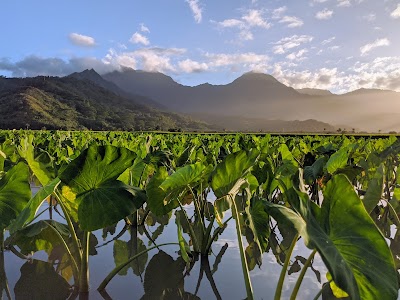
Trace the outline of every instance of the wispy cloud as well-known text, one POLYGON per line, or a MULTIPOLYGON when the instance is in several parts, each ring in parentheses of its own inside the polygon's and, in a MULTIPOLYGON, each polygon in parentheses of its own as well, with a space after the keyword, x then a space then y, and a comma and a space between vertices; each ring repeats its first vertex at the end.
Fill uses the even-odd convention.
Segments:
POLYGON ((240 40, 244 41, 253 40, 252 28, 257 28, 255 27, 266 29, 268 29, 273 25, 267 21, 263 16, 263 12, 261 10, 251 9, 246 12, 240 19, 226 19, 222 21, 218 22, 212 21, 222 28, 238 28, 239 32, 238 36, 240 40))
POLYGON ((333 37, 330 38, 322 41, 321 44, 324 45, 328 44, 332 42, 337 38, 333 36, 333 37))
POLYGON ((396 19, 400 18, 400 4, 398 4, 396 9, 391 13, 391 17, 395 19, 396 19))
POLYGON ((196 23, 201 23, 202 19, 202 15, 203 9, 200 5, 199 1, 197 0, 184 0, 188 3, 191 10, 193 14, 194 20, 195 18, 196 23))
POLYGON ((140 26, 140 31, 143 32, 150 33, 150 31, 148 27, 143 23, 141 23, 140 26))
POLYGON ((91 47, 95 46, 96 44, 95 39, 92 37, 76 33, 71 33, 70 35, 69 33, 69 38, 72 43, 78 46, 91 47))
POLYGON ((320 20, 327 20, 331 18, 332 18, 333 14, 333 11, 326 8, 325 9, 316 13, 315 17, 320 20))
POLYGON ((360 47, 361 56, 365 56, 366 55, 371 51, 376 48, 384 46, 388 46, 390 45, 390 41, 386 38, 381 38, 383 39, 378 39, 373 42, 360 47))
POLYGON ((337 6, 340 7, 350 7, 352 5, 350 1, 351 0, 338 0, 338 2, 337 6))
POLYGON ((277 45, 273 47, 273 50, 275 54, 284 54, 291 49, 298 47, 303 44, 311 42, 313 39, 313 37, 308 35, 302 35, 300 36, 296 35, 292 35, 294 36, 284 38, 273 44, 277 45))
POLYGON ((146 46, 150 44, 150 43, 149 39, 145 36, 137 32, 135 32, 130 39, 130 42, 136 44, 142 44, 146 46))
POLYGON ((290 28, 301 27, 304 23, 301 19, 293 16, 283 16, 279 22, 279 23, 283 23, 287 24, 287 27, 290 28))

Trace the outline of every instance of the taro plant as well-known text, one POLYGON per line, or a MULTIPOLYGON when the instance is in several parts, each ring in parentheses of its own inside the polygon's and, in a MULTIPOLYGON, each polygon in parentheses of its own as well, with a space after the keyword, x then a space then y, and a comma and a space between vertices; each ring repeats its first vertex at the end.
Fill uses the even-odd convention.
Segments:
MULTIPOLYGON (((146 202, 146 194, 139 189, 125 184, 117 179, 124 171, 132 165, 136 155, 127 149, 110 146, 100 146, 92 144, 67 166, 59 176, 45 186, 31 199, 10 228, 13 234, 10 238, 10 244, 18 241, 18 236, 29 230, 28 236, 42 240, 50 240, 39 236, 44 234, 47 238, 51 232, 53 236, 52 241, 56 240, 65 250, 72 266, 76 284, 80 292, 88 292, 89 286, 88 260, 89 254, 90 232, 114 224, 132 214, 146 202), (54 221, 40 221, 36 223, 30 224, 34 219, 38 209, 46 198, 54 194, 67 222, 67 226, 54 221), (83 231, 82 237, 78 238, 78 228, 83 231)), ((33 243, 40 246, 37 250, 44 250, 48 245, 33 243)))
MULTIPOLYGON (((306 246, 313 250, 308 263, 318 251, 327 268, 332 279, 330 286, 337 291, 337 287, 349 295, 351 299, 397 299, 398 283, 392 255, 388 246, 383 236, 367 212, 362 201, 354 190, 353 186, 345 175, 340 174, 334 176, 327 184, 323 191, 324 197, 321 207, 311 201, 300 183, 300 189, 294 185, 289 187, 282 186, 285 195, 290 207, 265 201, 268 213, 278 222, 291 223, 298 233, 304 240, 306 246)), ((307 263, 298 279, 291 299, 295 299, 302 280, 309 264, 307 263)), ((285 263, 277 290, 274 299, 280 299, 282 285, 287 266, 285 263)), ((288 254, 289 257, 297 238, 293 242, 288 254)))

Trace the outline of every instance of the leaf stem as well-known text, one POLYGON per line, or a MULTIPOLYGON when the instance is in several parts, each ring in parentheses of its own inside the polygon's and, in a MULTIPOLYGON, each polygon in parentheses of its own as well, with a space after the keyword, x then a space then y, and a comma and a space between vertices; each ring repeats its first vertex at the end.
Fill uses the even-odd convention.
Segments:
POLYGON ((243 245, 242 236, 240 225, 239 215, 237 209, 237 207, 235 201, 231 195, 228 195, 231 197, 232 203, 232 215, 234 215, 234 217, 236 224, 236 229, 238 241, 238 243, 242 265, 242 269, 246 288, 247 296, 247 300, 252 300, 254 299, 252 287, 249 274, 247 261, 243 245))
POLYGON ((83 235, 82 248, 82 256, 80 273, 79 282, 79 289, 80 293, 88 293, 89 291, 89 268, 88 264, 89 254, 89 243, 90 239, 89 238, 90 232, 88 231, 84 231, 83 235))
POLYGON ((317 249, 314 249, 310 255, 305 263, 297 280, 291 296, 290 299, 291 300, 295 300, 299 290, 300 286, 309 267, 317 251, 317 249))
POLYGON ((274 300, 280 300, 281 298, 282 290, 285 277, 289 264, 291 255, 293 251, 297 241, 299 234, 296 234, 288 250, 287 249, 286 258, 284 264, 282 268, 278 282, 277 287, 275 294, 274 300))

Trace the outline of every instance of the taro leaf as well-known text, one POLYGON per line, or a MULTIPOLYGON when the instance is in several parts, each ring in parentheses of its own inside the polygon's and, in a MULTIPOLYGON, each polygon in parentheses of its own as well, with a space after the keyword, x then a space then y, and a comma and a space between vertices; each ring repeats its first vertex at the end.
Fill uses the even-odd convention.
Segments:
POLYGON ((260 153, 256 150, 247 151, 240 151, 229 155, 219 164, 217 166, 212 176, 211 185, 212 188, 216 197, 220 198, 229 194, 238 181, 240 179, 246 176, 250 169, 255 163, 260 153))
POLYGON ((133 213, 137 209, 142 206, 146 200, 146 196, 144 192, 137 188, 131 187, 119 181, 110 181, 98 186, 96 189, 83 195, 78 211, 78 218, 80 222, 80 226, 83 230, 92 231, 111 225, 119 221, 125 217, 133 213))
MULTIPOLYGON (((9 238, 11 242, 19 247, 22 254, 28 255, 29 253, 44 250, 49 253, 51 252, 53 248, 59 245, 62 245, 62 242, 59 237, 54 231, 55 228, 64 239, 67 239, 70 234, 67 226, 63 224, 53 220, 42 220, 28 226, 21 230, 16 232, 14 235, 9 238), (53 229, 49 227, 51 225, 53 229)), ((7 239, 6 243, 9 241, 7 239)))
POLYGON ((183 167, 176 170, 176 172, 166 178, 164 182, 159 187, 166 192, 169 192, 175 190, 181 190, 198 182, 208 178, 203 178, 209 173, 210 169, 205 167, 202 163, 198 162, 191 165, 187 165, 183 167))
POLYGON ((25 263, 21 268, 21 276, 14 288, 15 298, 19 300, 38 299, 46 299, 63 300, 68 298, 71 292, 70 286, 66 280, 56 272, 51 264, 42 261, 34 260, 34 261, 25 263))
POLYGON ((35 195, 35 196, 31 198, 25 207, 18 216, 15 221, 11 223, 9 229, 11 233, 23 228, 33 220, 38 210, 42 204, 54 191, 60 182, 61 181, 57 178, 42 187, 35 195))
POLYGON ((345 167, 349 158, 349 154, 348 147, 342 147, 342 148, 338 150, 338 151, 331 155, 327 163, 326 162, 326 167, 327 171, 331 174, 334 174, 337 170, 345 167))
POLYGON ((39 155, 35 155, 35 148, 33 145, 34 136, 32 134, 21 140, 20 146, 18 148, 18 152, 21 157, 25 159, 33 173, 39 181, 41 185, 46 185, 55 178, 55 174, 54 167, 52 164, 51 158, 49 156, 45 151, 39 155))
POLYGON ((383 236, 370 217, 356 193, 352 185, 344 175, 338 175, 329 181, 324 192, 324 200, 322 204, 320 225, 311 215, 307 223, 307 231, 313 243, 316 247, 332 276, 336 284, 350 295, 351 299, 397 299, 398 289, 397 275, 395 271, 393 258, 389 248, 383 236))
POLYGON ((0 180, 0 230, 2 230, 9 226, 11 221, 14 220, 23 209, 28 202, 31 196, 31 191, 29 183, 29 171, 28 167, 25 163, 21 162, 15 166, 10 169, 0 180))
POLYGON ((363 200, 364 206, 368 213, 371 213, 372 211, 378 204, 381 199, 384 185, 384 168, 383 164, 381 164, 375 173, 375 174, 371 181, 369 182, 367 190, 363 200))
POLYGON ((261 259, 260 261, 261 254, 259 248, 257 244, 253 242, 251 242, 246 248, 245 250, 245 254, 247 263, 248 270, 251 271, 255 268, 256 265, 261 265, 261 259))
MULTIPOLYGON (((131 241, 127 242, 119 240, 115 240, 113 249, 114 257, 114 261, 117 266, 127 261, 131 257, 137 255, 137 254, 146 250, 146 247, 141 239, 138 238, 135 246, 135 241, 131 241)), ((145 268, 148 258, 148 253, 146 252, 145 254, 141 255, 121 270, 118 274, 119 275, 123 276, 127 275, 128 269, 131 268, 133 272, 136 276, 140 276, 144 272, 145 268)))
POLYGON ((69 206, 73 216, 78 218, 81 228, 87 231, 91 231, 112 225, 131 214, 137 209, 142 206, 146 199, 145 194, 139 189, 126 185, 117 179, 125 170, 133 164, 136 154, 124 148, 118 148, 110 145, 102 146, 92 144, 67 166, 60 176, 61 181, 70 188, 69 195, 66 197, 69 202, 69 206), (77 217, 72 210, 73 207, 77 207, 77 217))
POLYGON ((304 169, 304 174, 303 176, 305 183, 309 185, 313 183, 317 179, 321 176, 323 175, 323 168, 326 162, 326 158, 325 157, 321 157, 312 164, 312 166, 306 166, 304 169))
POLYGON ((317 249, 337 285, 349 294, 353 300, 362 299, 396 299, 398 291, 398 284, 392 255, 384 238, 367 212, 349 180, 343 175, 336 175, 328 183, 324 193, 324 200, 319 213, 314 210, 309 209, 303 220, 298 214, 285 207, 268 203, 267 208, 270 215, 279 223, 283 221, 290 221, 303 237, 308 247, 317 249), (303 230, 306 223, 306 231, 303 230))
MULTIPOLYGON (((246 238, 250 246, 258 249, 253 249, 252 254, 252 258, 253 256, 260 267, 262 263, 262 255, 266 250, 268 246, 268 241, 270 233, 269 220, 269 216, 266 211, 265 204, 266 201, 262 199, 257 197, 252 197, 250 205, 245 206, 245 212, 243 215, 245 225, 251 232, 250 234, 246 234, 246 238), (251 244, 254 242, 254 245, 251 244)), ((247 248, 246 251, 247 254, 247 248)))
POLYGON ((160 167, 158 170, 150 180, 146 187, 147 199, 147 203, 149 210, 157 216, 162 216, 169 213, 173 209, 179 206, 178 202, 173 200, 168 202, 167 194, 164 190, 160 188, 160 186, 168 176, 168 173, 165 167, 160 167))
POLYGON ((169 292, 175 291, 178 292, 181 285, 183 289, 183 273, 186 264, 183 259, 179 257, 176 261, 169 255, 163 251, 161 251, 154 255, 146 268, 144 280, 144 287, 145 295, 141 298, 142 300, 149 299, 166 299, 162 296, 168 291, 169 292))

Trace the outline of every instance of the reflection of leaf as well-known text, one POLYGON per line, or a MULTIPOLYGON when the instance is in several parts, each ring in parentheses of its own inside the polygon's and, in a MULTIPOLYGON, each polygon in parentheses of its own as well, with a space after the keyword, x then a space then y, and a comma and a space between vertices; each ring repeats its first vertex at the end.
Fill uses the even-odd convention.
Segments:
POLYGON ((67 226, 61 223, 59 223, 53 220, 42 220, 28 226, 21 230, 15 233, 15 235, 11 237, 12 243, 16 245, 20 248, 20 252, 26 255, 32 252, 36 252, 41 250, 45 250, 46 252, 50 253, 54 247, 58 245, 62 245, 62 242, 59 237, 54 231, 55 228, 65 240, 70 234, 67 226), (50 228, 51 225, 54 229, 50 228))
POLYGON ((183 292, 183 272, 185 268, 185 263, 183 259, 179 257, 176 261, 169 255, 163 251, 161 251, 152 257, 146 269, 144 283, 145 295, 141 298, 142 300, 163 299, 183 299, 181 298, 167 298, 166 295, 179 295, 179 292, 183 292))
POLYGON ((299 272, 301 269, 301 267, 298 261, 296 260, 291 266, 288 271, 288 275, 292 275, 291 274, 299 272))
POLYGON ((41 261, 35 260, 32 262, 26 262, 21 268, 21 276, 15 285, 14 291, 16 299, 20 300, 43 299, 55 300, 59 299, 62 300, 67 299, 70 294, 70 287, 68 283, 64 278, 57 274, 51 264, 41 261))
MULTIPOLYGON (((135 245, 134 241, 128 242, 117 240, 114 241, 114 246, 113 250, 114 256, 114 261, 117 266, 126 261, 131 257, 137 254, 146 250, 146 248, 142 240, 138 238, 137 241, 137 245, 135 245)), ((140 256, 120 271, 118 275, 124 276, 127 275, 128 269, 132 268, 134 274, 138 276, 144 272, 145 268, 148 258, 148 252, 140 256)))
POLYGON ((215 259, 211 273, 214 274, 218 269, 218 267, 222 260, 222 258, 226 251, 228 247, 228 243, 225 243, 218 254, 215 259))

